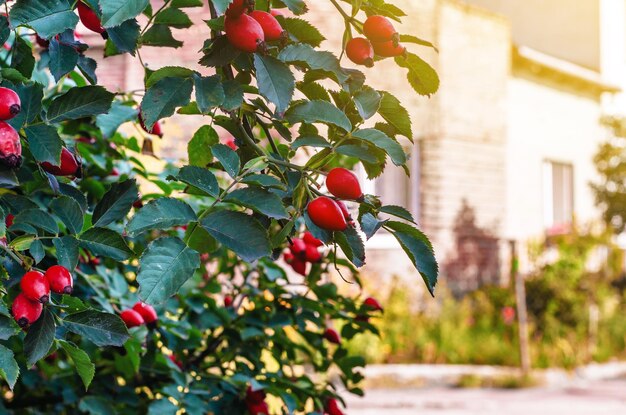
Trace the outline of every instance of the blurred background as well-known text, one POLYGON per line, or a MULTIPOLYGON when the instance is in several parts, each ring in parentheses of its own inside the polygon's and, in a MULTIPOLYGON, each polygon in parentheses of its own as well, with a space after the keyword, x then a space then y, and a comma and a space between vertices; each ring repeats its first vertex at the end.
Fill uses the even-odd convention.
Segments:
MULTIPOLYGON (((519 413, 626 414, 626 366, 619 361, 626 357, 625 251, 626 247, 626 16, 626 0, 396 0, 407 13, 401 31, 434 42, 439 52, 417 46, 415 51, 436 68, 441 78, 441 90, 431 98, 418 97, 406 86, 405 74, 391 62, 382 62, 366 72, 374 85, 392 92, 409 108, 416 136, 403 144, 411 155, 410 177, 394 165, 374 181, 363 180, 366 192, 380 195, 385 203, 404 206, 412 212, 435 245, 442 275, 434 300, 424 291, 420 278, 393 238, 378 234, 368 242, 369 261, 363 273, 366 289, 387 306, 378 323, 382 336, 361 337, 350 346, 369 359, 367 398, 350 402, 349 414, 470 414, 515 414, 519 413)), ((175 35, 186 44, 175 53, 144 47, 143 60, 152 69, 173 65, 194 66, 203 74, 211 71, 196 64, 209 27, 196 25, 175 35)), ((142 70, 138 60, 124 54, 102 60, 97 75, 112 91, 142 88, 142 70)), ((186 117, 184 126, 175 117, 165 123, 166 140, 154 143, 154 164, 186 157, 186 143, 197 126, 186 117)), ((329 1, 310 2, 306 19, 323 28, 327 41, 322 45, 336 53, 341 50, 342 22, 329 1)), ((210 18, 207 6, 189 10, 195 22, 210 18)), ((84 32, 90 46, 98 36, 84 32)), ((102 55, 95 47, 90 53, 102 55)))

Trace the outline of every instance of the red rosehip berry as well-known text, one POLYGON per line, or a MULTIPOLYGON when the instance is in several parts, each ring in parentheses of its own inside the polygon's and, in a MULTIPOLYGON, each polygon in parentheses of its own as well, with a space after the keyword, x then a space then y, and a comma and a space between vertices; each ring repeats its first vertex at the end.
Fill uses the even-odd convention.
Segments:
POLYGON ((287 32, 284 30, 276 18, 272 14, 259 10, 255 10, 250 13, 251 17, 259 23, 262 28, 264 35, 264 39, 267 41, 273 41, 286 40, 288 36, 287 32))
POLYGON ((304 232, 302 239, 308 245, 310 245, 316 247, 320 247, 324 244, 323 243, 322 241, 314 237, 309 231, 304 232))
POLYGON ((343 215, 343 216, 348 223, 349 225, 353 226, 354 224, 352 217, 346 205, 343 201, 338 200, 336 202, 340 209, 343 215))
POLYGON ((131 309, 129 310, 125 310, 119 315, 124 322, 128 328, 136 327, 144 324, 144 318, 136 311, 131 309))
POLYGON ((247 403, 255 403, 257 404, 265 401, 266 395, 265 391, 261 389, 257 390, 253 390, 252 386, 248 386, 246 390, 246 397, 245 399, 247 403))
POLYGON ((369 308, 376 311, 383 311, 383 309, 379 302, 373 297, 369 297, 364 300, 364 305, 369 308))
POLYGON ((326 329, 323 335, 324 338, 331 343, 336 344, 340 344, 341 342, 341 338, 339 334, 335 329, 329 328, 327 329, 326 329))
POLYGON ((397 41, 398 35, 393 25, 386 17, 379 15, 375 15, 368 17, 363 26, 363 33, 371 42, 383 42, 395 40, 397 41))
POLYGON ((233 304, 233 297, 229 295, 226 295, 224 298, 224 306, 227 307, 227 308, 232 306, 233 304))
POLYGON ((141 108, 139 108, 139 113, 138 118, 140 125, 144 131, 145 131, 149 134, 156 135, 161 138, 163 137, 163 134, 161 126, 159 122, 155 122, 151 129, 149 131, 146 126, 141 112, 141 108))
POLYGON ((286 13, 281 9, 271 9, 270 12, 271 15, 275 17, 279 16, 286 17, 286 13))
POLYGON ((34 323, 39 319, 43 310, 43 305, 38 301, 31 301, 24 293, 20 293, 14 300, 12 306, 12 313, 15 320, 18 324, 22 328, 34 323))
POLYGON ((43 170, 53 175, 58 176, 72 176, 81 177, 81 164, 78 158, 70 151, 64 147, 61 153, 60 162, 58 166, 51 164, 53 163, 46 162, 40 163, 43 170))
POLYGON ((246 405, 248 410, 251 415, 269 415, 269 408, 266 402, 262 402, 258 403, 247 403, 246 405))
POLYGON ((361 37, 357 37, 350 40, 346 45, 346 54, 349 59, 356 64, 361 65, 368 67, 374 67, 374 50, 370 41, 366 39, 361 37))
POLYGON ((158 315, 156 311, 152 306, 142 302, 138 302, 133 306, 133 310, 140 314, 144 321, 148 325, 155 325, 158 320, 158 315))
POLYGON ((22 278, 20 282, 20 287, 24 295, 32 301, 38 301, 42 303, 46 303, 49 301, 50 291, 50 286, 49 282, 42 272, 35 271, 28 271, 22 278))
POLYGON ((291 242, 290 248, 290 252, 297 258, 302 259, 304 259, 306 250, 306 244, 302 239, 298 238, 293 238, 291 242))
POLYGON ((290 264, 293 270, 297 273, 301 275, 306 277, 307 275, 307 265, 306 261, 298 258, 294 258, 292 262, 290 264))
POLYGON ((325 415, 344 415, 343 411, 340 408, 338 400, 334 398, 330 398, 327 402, 325 406, 325 415))
POLYGON ((399 44, 397 44, 392 41, 385 42, 373 42, 373 46, 375 54, 381 57, 392 57, 401 56, 406 53, 406 48, 399 44))
POLYGON ((49 283, 52 291, 59 294, 71 294, 73 290, 73 279, 71 273, 64 267, 60 265, 55 265, 46 270, 45 276, 49 283))
POLYGON ((5 219, 5 224, 7 228, 8 228, 13 225, 15 216, 12 214, 8 214, 5 219))
POLYGON ((326 186, 329 192, 339 199, 356 200, 362 199, 363 195, 358 178, 351 170, 339 167, 331 170, 326 179, 326 186))
POLYGON ((295 257, 291 252, 286 252, 283 254, 283 258, 286 263, 290 264, 294 261, 295 257))
POLYGON ((258 22, 248 15, 243 14, 236 18, 226 17, 224 25, 225 25, 225 33, 230 43, 236 48, 244 52, 253 53, 259 51, 263 51, 265 48, 265 39, 263 29, 258 22))
POLYGON ((238 150, 238 146, 236 145, 235 140, 233 137, 228 137, 223 143, 234 151, 236 151, 238 150))
POLYGON ((8 120, 13 118, 20 113, 21 109, 21 102, 19 97, 16 92, 8 88, 0 87, 0 120, 8 120))
POLYGON ((227 9, 226 14, 229 17, 236 18, 254 9, 255 5, 255 0, 234 0, 227 9))
POLYGON ((12 126, 3 121, 0 121, 0 164, 12 169, 20 166, 22 162, 22 148, 19 135, 12 126))
POLYGON ((77 5, 78 14, 81 22, 86 28, 96 33, 106 36, 106 30, 102 26, 101 21, 97 14, 87 5, 80 0, 77 5))
POLYGON ((315 246, 311 245, 307 245, 305 254, 306 260, 307 261, 312 263, 316 263, 321 261, 322 257, 319 251, 315 246))
POLYGON ((347 224, 343 214, 338 204, 333 200, 325 196, 321 196, 310 202, 307 207, 307 211, 310 218, 314 224, 323 229, 330 231, 343 231, 347 228, 347 224))

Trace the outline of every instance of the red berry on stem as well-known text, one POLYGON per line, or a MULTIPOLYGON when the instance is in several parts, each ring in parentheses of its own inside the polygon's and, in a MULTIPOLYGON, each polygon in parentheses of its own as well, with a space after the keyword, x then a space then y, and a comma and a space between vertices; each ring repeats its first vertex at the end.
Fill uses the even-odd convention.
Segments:
POLYGON ((259 23, 262 28, 264 35, 265 41, 272 41, 285 40, 288 36, 287 32, 284 30, 278 21, 272 14, 259 10, 255 10, 249 14, 250 16, 259 23))
POLYGON ((251 415, 269 415, 269 408, 266 402, 263 402, 259 403, 247 403, 246 405, 248 410, 251 415))
POLYGON ((140 314, 146 324, 150 325, 156 323, 158 320, 158 316, 156 310, 152 306, 142 302, 138 302, 133 306, 133 310, 140 314))
POLYGON ((374 298, 373 297, 369 297, 365 299, 364 304, 364 305, 373 310, 378 311, 383 311, 383 309, 379 302, 374 298))
POLYGON ((80 0, 77 5, 78 14, 81 22, 86 28, 96 33, 105 34, 106 30, 102 26, 100 19, 96 13, 87 5, 80 0))
POLYGON ((43 305, 39 302, 30 300, 24 293, 20 293, 14 300, 12 306, 12 313, 15 320, 18 324, 22 328, 38 320, 43 310, 43 305))
POLYGON ((126 310, 121 313, 120 316, 128 328, 136 327, 144 324, 144 320, 140 314, 136 311, 131 309, 132 310, 126 310))
POLYGON ((255 0, 234 0, 227 9, 226 14, 229 17, 235 18, 254 9, 255 4, 255 0))
POLYGON ((374 42, 373 46, 375 54, 381 57, 392 57, 401 56, 406 53, 406 48, 400 44, 396 44, 392 41, 388 41, 384 42, 374 42))
POLYGON ((297 238, 293 238, 291 242, 290 250, 293 255, 297 258, 302 259, 304 259, 305 254, 306 250, 306 243, 301 239, 297 238))
POLYGON ((246 390, 246 403, 256 403, 256 404, 264 402, 266 395, 265 391, 261 389, 255 390, 253 390, 252 386, 248 386, 246 390))
POLYGON ((15 216, 12 214, 8 214, 5 219, 5 224, 7 228, 8 228, 13 225, 15 216))
POLYGON ((20 287, 24 295, 32 301, 38 301, 42 303, 46 303, 49 301, 50 291, 50 286, 49 282, 42 272, 35 271, 28 271, 22 278, 20 282, 20 287))
POLYGON ((350 40, 346 45, 346 54, 350 60, 356 64, 361 65, 368 67, 374 67, 374 50, 371 43, 366 39, 361 37, 357 37, 350 40))
POLYGON ((227 307, 231 307, 233 303, 233 299, 232 296, 226 295, 224 298, 224 306, 227 307))
POLYGON ((313 263, 315 263, 320 262, 322 257, 316 246, 311 245, 307 245, 306 248, 306 261, 313 263))
POLYGON ((327 402, 325 406, 325 414, 328 415, 344 415, 343 411, 341 410, 337 399, 333 398, 330 398, 327 402))
POLYGON ((338 198, 350 200, 360 200, 363 196, 358 178, 351 170, 339 167, 331 170, 326 179, 326 186, 329 192, 338 198))
POLYGON ((329 328, 325 330, 323 337, 331 343, 336 344, 340 344, 341 342, 341 338, 339 334, 335 329, 329 328))
POLYGON ((14 118, 21 110, 21 102, 19 97, 16 92, 8 88, 0 87, 0 120, 8 120, 14 118))
POLYGON ((61 153, 60 162, 58 166, 56 166, 48 162, 40 163, 43 170, 53 175, 58 176, 75 176, 79 177, 81 175, 80 168, 81 170, 81 165, 79 161, 75 155, 66 148, 64 147, 61 153))
POLYGON ((263 29, 258 22, 248 15, 244 14, 236 18, 226 17, 224 25, 225 25, 225 33, 230 43, 236 48, 245 52, 253 53, 255 52, 265 50, 265 39, 263 29))
POLYGON ((46 271, 45 276, 49 283, 52 291, 59 294, 71 294, 73 289, 73 279, 71 274, 64 266, 56 265, 51 267, 46 271))
POLYGON ((397 33, 393 25, 386 17, 379 15, 373 15, 366 20, 363 26, 363 33, 368 39, 374 42, 382 42, 391 41, 398 38, 397 33))
POLYGON ((236 145, 235 140, 233 137, 228 137, 224 142, 224 144, 231 148, 233 151, 237 151, 238 150, 238 146, 236 145))
POLYGON ((283 258, 286 263, 291 264, 294 260, 295 259, 294 255, 290 252, 286 252, 283 254, 283 258))
POLYGON ((310 218, 314 224, 323 229, 330 231, 344 231, 347 227, 346 221, 338 204, 333 200, 325 196, 321 196, 310 202, 307 207, 307 211, 310 218))
POLYGON ((307 275, 306 269, 307 267, 306 261, 298 258, 294 258, 290 265, 291 265, 293 270, 297 273, 301 275, 306 277, 307 275))
POLYGON ((140 125, 144 131, 145 131, 149 134, 156 135, 161 138, 163 137, 163 134, 160 123, 158 121, 154 123, 154 124, 150 130, 146 127, 141 111, 141 108, 139 108, 139 114, 138 118, 140 125))
POLYGON ((315 247, 319 247, 323 245, 322 241, 314 237, 310 232, 306 231, 303 235, 302 240, 308 245, 314 246, 315 247))
POLYGON ((22 162, 22 148, 19 135, 12 126, 3 121, 0 121, 0 163, 6 167, 11 168, 15 168, 20 166, 22 162))

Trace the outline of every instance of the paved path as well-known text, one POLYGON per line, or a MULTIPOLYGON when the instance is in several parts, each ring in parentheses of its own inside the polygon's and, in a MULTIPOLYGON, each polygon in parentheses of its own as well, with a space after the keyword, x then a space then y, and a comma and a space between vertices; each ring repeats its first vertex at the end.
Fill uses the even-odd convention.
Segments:
POLYGON ((455 389, 439 388, 387 390, 383 389, 369 390, 364 399, 350 398, 348 415, 560 415, 626 415, 626 380, 581 382, 563 388, 537 388, 517 390, 473 389, 455 389))

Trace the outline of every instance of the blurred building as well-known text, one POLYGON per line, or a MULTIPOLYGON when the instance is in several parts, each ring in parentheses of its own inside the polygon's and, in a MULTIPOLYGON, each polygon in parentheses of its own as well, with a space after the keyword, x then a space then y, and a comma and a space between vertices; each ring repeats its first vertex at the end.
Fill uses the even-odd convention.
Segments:
MULTIPOLYGON (((381 195, 384 202, 408 207, 434 243, 443 275, 454 290, 463 291, 483 284, 507 281, 509 262, 509 239, 524 243, 551 232, 565 232, 574 218, 583 223, 599 217, 588 183, 596 177, 591 157, 607 134, 598 121, 603 114, 620 112, 626 105, 621 89, 626 86, 626 0, 395 0, 408 14, 400 30, 434 42, 440 53, 418 46, 408 46, 436 68, 441 78, 441 90, 431 98, 419 97, 407 86, 404 71, 386 60, 365 71, 373 86, 393 92, 408 108, 414 124, 415 144, 403 143, 411 154, 411 178, 392 165, 381 178, 364 183, 369 192, 381 195)), ((175 32, 175 37, 186 42, 182 49, 145 48, 142 57, 151 69, 172 65, 191 65, 208 74, 210 70, 196 66, 202 44, 210 32, 201 21, 209 18, 208 6, 186 10, 198 24, 189 30, 175 32)), ((386 278, 396 274, 411 279, 419 277, 391 235, 381 234, 369 241, 367 272, 386 278)), ((139 61, 127 55, 104 59, 97 72, 111 89, 141 88, 143 75, 139 61)), ((339 53, 343 24, 330 1, 310 2, 306 18, 322 29, 328 39, 323 46, 339 53)), ((161 147, 162 154, 184 156, 185 145, 193 129, 175 121, 166 123, 166 138, 161 147)))

